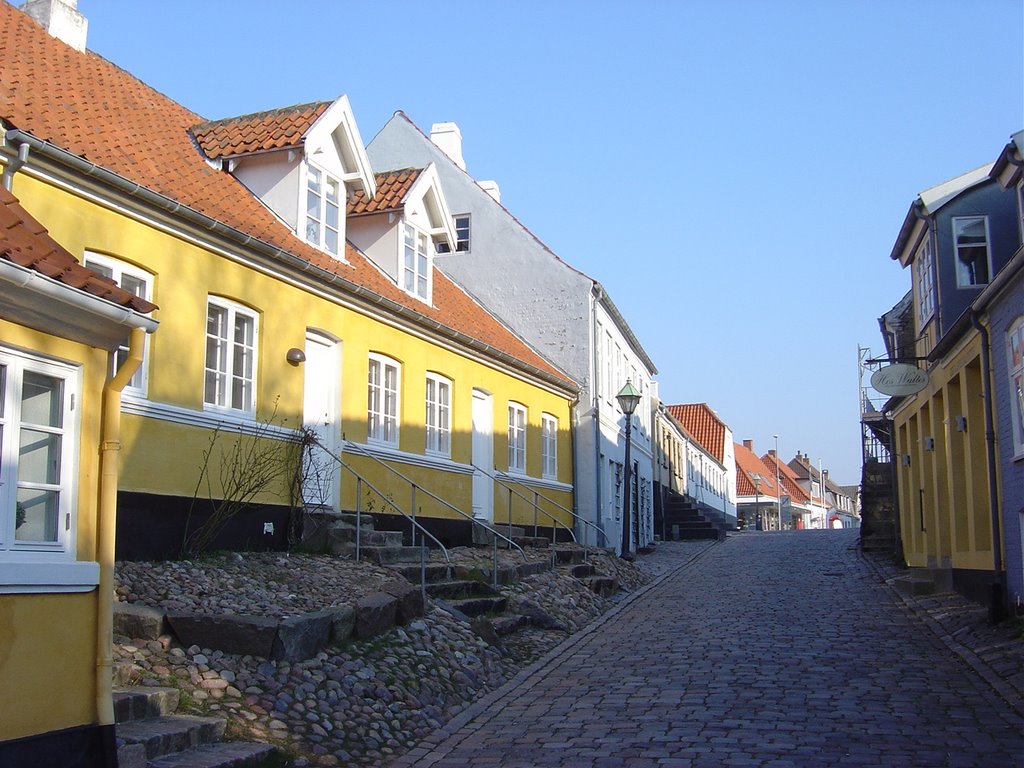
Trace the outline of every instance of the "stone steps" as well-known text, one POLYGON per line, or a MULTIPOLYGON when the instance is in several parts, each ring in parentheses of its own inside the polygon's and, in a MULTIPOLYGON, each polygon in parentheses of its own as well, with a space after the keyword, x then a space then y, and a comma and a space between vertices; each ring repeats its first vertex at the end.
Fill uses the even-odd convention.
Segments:
POLYGON ((495 592, 490 586, 479 581, 471 580, 454 580, 427 584, 426 593, 432 597, 450 600, 478 596, 494 596, 495 592))
POLYGON ((507 598, 500 596, 477 596, 464 598, 447 600, 446 604, 454 608, 466 616, 473 618, 488 614, 499 614, 506 609, 508 602, 507 598))
MULTIPOLYGON (((409 546, 360 546, 360 558, 381 565, 387 565, 399 563, 418 563, 421 559, 421 548, 409 546)), ((337 556, 355 558, 356 551, 354 543, 341 543, 332 548, 331 553, 337 556)))
POLYGON ((115 690, 113 694, 119 767, 124 768, 273 768, 281 764, 278 752, 272 745, 248 742, 220 742, 225 730, 225 721, 217 718, 175 714, 180 695, 177 689, 138 686, 115 690))

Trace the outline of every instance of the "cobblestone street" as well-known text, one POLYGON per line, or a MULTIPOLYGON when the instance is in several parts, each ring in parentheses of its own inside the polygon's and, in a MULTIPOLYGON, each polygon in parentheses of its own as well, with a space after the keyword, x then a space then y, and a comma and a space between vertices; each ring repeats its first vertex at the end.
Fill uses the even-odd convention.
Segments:
POLYGON ((469 710, 430 740, 392 764, 399 767, 622 766, 901 766, 966 768, 1024 766, 1024 720, 902 603, 856 550, 857 530, 738 534, 694 557, 694 549, 679 549, 677 568, 665 568, 674 546, 664 544, 655 556, 666 574, 469 710))

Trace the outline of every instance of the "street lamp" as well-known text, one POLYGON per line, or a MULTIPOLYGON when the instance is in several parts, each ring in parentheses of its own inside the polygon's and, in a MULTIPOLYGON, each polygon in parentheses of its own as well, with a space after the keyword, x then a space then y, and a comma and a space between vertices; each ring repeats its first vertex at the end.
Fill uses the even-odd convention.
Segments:
POLYGON ((632 556, 631 549, 630 502, 631 476, 631 417, 640 401, 642 395, 632 384, 628 378, 626 383, 615 397, 625 417, 625 469, 624 476, 625 488, 622 519, 622 536, 621 557, 630 560, 632 556))
POLYGON ((780 480, 779 467, 780 456, 778 450, 778 443, 779 437, 777 434, 773 436, 775 441, 775 465, 777 502, 778 529, 782 531, 781 512, 781 497, 782 497, 780 480))
POLYGON ((761 476, 755 472, 752 477, 755 487, 755 524, 756 530, 763 530, 764 528, 763 522, 760 515, 759 506, 759 491, 761 480, 761 476))

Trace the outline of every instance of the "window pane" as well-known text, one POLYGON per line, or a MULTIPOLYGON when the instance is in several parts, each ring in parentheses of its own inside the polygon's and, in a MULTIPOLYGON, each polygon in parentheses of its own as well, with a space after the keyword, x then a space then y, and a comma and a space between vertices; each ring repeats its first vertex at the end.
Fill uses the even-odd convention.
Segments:
POLYGON ((324 243, 325 249, 332 253, 337 254, 339 250, 339 233, 333 229, 327 229, 325 232, 325 241, 324 243))
POLYGON ((44 490, 19 488, 17 494, 15 527, 15 538, 20 541, 45 542, 54 542, 58 540, 57 532, 58 526, 59 492, 54 490, 44 490))
POLYGON ((60 481, 60 459, 61 435, 27 428, 21 428, 18 470, 18 483, 22 483, 55 485, 60 481))
POLYGON ((121 287, 136 296, 141 297, 146 297, 146 285, 145 281, 131 275, 123 274, 121 280, 121 287))
POLYGON ((21 420, 25 423, 54 427, 62 427, 62 381, 53 377, 31 372, 26 372, 23 377, 22 410, 21 420))

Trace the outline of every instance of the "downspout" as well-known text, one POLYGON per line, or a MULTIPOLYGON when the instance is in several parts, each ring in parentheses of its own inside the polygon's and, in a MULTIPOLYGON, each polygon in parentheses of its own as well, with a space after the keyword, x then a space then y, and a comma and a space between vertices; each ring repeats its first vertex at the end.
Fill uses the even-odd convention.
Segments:
POLYGON ((112 699, 112 667, 114 568, 117 494, 119 473, 121 392, 142 363, 145 335, 144 328, 133 328, 130 333, 127 359, 104 386, 101 441, 97 551, 100 573, 97 595, 97 615, 96 708, 99 726, 111 726, 115 723, 112 699))
POLYGON ((971 320, 974 327, 980 334, 982 343, 981 351, 983 375, 983 404, 985 416, 985 435, 992 536, 994 574, 990 595, 989 616, 991 623, 997 623, 1004 618, 1004 597, 1002 549, 997 477, 997 465, 990 371, 990 338, 987 328, 980 322, 977 311, 971 309, 971 320))
POLYGON ((14 176, 27 161, 29 156, 30 146, 26 142, 19 145, 17 155, 8 161, 4 168, 2 180, 2 185, 5 190, 10 191, 12 190, 14 176))
MULTIPOLYGON (((603 340, 597 338, 597 325, 596 308, 600 287, 595 285, 590 297, 591 303, 591 332, 594 338, 593 351, 593 358, 594 374, 591 387, 593 436, 595 452, 594 464, 595 468, 595 521, 602 536, 607 539, 604 533, 604 524, 601 512, 603 508, 601 491, 603 467, 601 461, 600 438, 600 398, 599 383, 600 379, 599 356, 599 347, 603 340)), ((607 541, 599 541, 597 546, 604 546, 607 541)))

